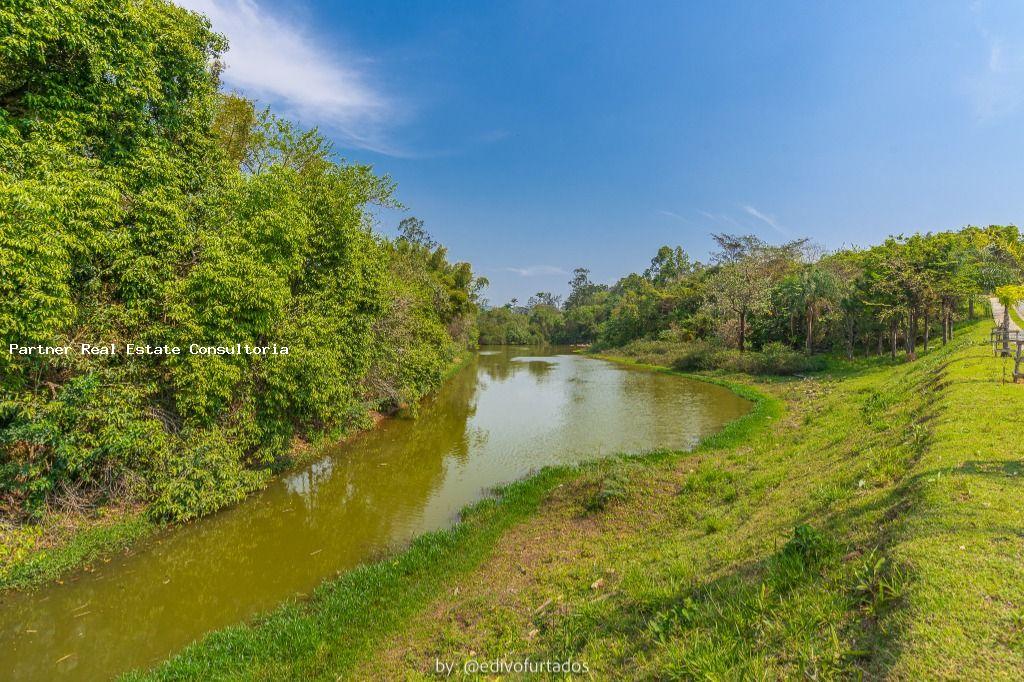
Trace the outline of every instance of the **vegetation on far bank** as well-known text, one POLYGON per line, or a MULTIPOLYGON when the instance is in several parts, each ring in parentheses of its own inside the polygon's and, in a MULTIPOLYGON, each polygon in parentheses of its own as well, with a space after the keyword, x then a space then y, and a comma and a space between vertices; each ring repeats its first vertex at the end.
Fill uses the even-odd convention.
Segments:
POLYGON ((904 354, 913 358, 917 348, 948 342, 955 322, 972 318, 978 297, 1024 279, 1024 239, 1015 226, 991 226, 955 231, 892 237, 877 246, 824 253, 804 238, 775 246, 751 235, 715 234, 718 249, 706 264, 692 259, 682 247, 661 247, 644 273, 631 273, 610 286, 593 283, 586 268, 575 269, 566 299, 541 291, 524 303, 514 300, 503 306, 486 308, 478 316, 481 343, 498 344, 549 343, 593 344, 596 350, 635 343, 664 343, 686 350, 675 355, 694 357, 682 367, 776 373, 812 369, 814 360, 802 366, 794 351, 810 356, 822 352, 855 356, 904 354), (767 357, 751 359, 740 358, 726 350, 761 352, 767 357))
POLYGON ((953 342, 913 363, 894 364, 886 358, 836 362, 824 371, 803 379, 728 377, 765 395, 756 412, 693 452, 609 460, 574 469, 555 469, 507 488, 499 499, 479 504, 458 527, 419 539, 409 551, 326 583, 309 601, 292 603, 263 619, 213 634, 141 679, 428 678, 436 659, 454 663, 491 658, 584 661, 594 675, 616 679, 758 677, 1013 677, 1024 663, 1020 626, 1024 576, 1017 558, 1024 547, 1015 528, 1020 484, 1017 457, 1005 446, 1023 399, 1020 386, 1001 382, 1002 362, 987 345, 988 321, 967 324, 953 342))
POLYGON ((28 551, 60 542, 65 534, 49 532, 73 522, 104 527, 103 516, 123 508, 139 508, 153 521, 189 520, 234 502, 264 484, 271 472, 289 462, 292 444, 365 426, 369 413, 412 404, 437 386, 460 350, 475 343, 475 300, 482 283, 465 263, 452 263, 415 218, 403 220, 398 239, 388 239, 373 230, 373 206, 397 207, 394 183, 366 166, 340 160, 317 130, 305 131, 244 99, 218 90, 224 40, 201 16, 161 0, 62 0, 0 9, 0 335, 6 344, 0 360, 0 573, 7 575, 28 551), (125 355, 128 343, 157 346, 287 346, 289 354, 125 355), (7 342, 28 346, 119 345, 116 355, 9 355, 7 342))
POLYGON ((152 521, 140 508, 102 508, 90 510, 88 518, 83 520, 72 514, 53 513, 48 515, 39 523, 8 527, 0 530, 0 591, 11 589, 31 589, 47 582, 60 580, 69 571, 83 567, 89 571, 90 564, 115 552, 129 547, 135 542, 157 530, 160 525, 152 521))

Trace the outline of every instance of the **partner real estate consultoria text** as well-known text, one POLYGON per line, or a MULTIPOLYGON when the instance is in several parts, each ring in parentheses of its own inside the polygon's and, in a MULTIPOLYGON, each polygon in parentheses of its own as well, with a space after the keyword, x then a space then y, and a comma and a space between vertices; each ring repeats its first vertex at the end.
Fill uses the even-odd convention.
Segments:
POLYGON ((14 343, 8 344, 8 355, 48 355, 67 356, 76 353, 80 355, 112 356, 119 355, 135 356, 142 355, 152 355, 173 356, 186 354, 191 355, 288 355, 289 347, 277 344, 263 345, 254 345, 239 343, 227 345, 208 345, 193 343, 183 347, 174 345, 158 345, 139 343, 129 343, 121 344, 116 342, 103 344, 76 343, 69 345, 50 346, 46 345, 23 345, 14 343))

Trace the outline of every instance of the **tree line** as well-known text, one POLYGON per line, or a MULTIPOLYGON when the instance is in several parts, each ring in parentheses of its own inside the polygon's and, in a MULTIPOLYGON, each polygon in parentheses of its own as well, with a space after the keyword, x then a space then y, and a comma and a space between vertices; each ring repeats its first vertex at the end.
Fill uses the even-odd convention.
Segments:
POLYGON ((33 519, 57 503, 139 502, 160 519, 189 519, 239 499, 290 460, 297 443, 367 423, 369 412, 409 404, 438 385, 462 348, 475 343, 476 298, 482 283, 466 263, 452 263, 415 218, 403 222, 398 239, 387 239, 374 229, 373 207, 398 207, 393 180, 337 157, 326 138, 218 88, 225 41, 201 16, 160 0, 59 0, 0 6, 0 340, 22 344, 287 345, 288 355, 0 356, 0 518, 33 519))
POLYGON ((541 291, 522 305, 516 299, 501 307, 489 307, 479 314, 480 342, 486 344, 556 343, 565 344, 592 344, 597 348, 619 347, 641 339, 693 343, 710 343, 743 351, 786 348, 809 355, 822 352, 841 353, 851 358, 858 354, 904 354, 913 359, 920 350, 951 338, 956 320, 973 317, 978 296, 1021 281, 1024 270, 1024 241, 1016 226, 967 227, 962 230, 891 237, 871 248, 850 248, 824 254, 805 238, 773 246, 753 235, 714 234, 717 249, 706 264, 692 259, 681 247, 661 247, 644 272, 629 274, 610 286, 593 283, 586 268, 575 269, 566 300, 541 291))

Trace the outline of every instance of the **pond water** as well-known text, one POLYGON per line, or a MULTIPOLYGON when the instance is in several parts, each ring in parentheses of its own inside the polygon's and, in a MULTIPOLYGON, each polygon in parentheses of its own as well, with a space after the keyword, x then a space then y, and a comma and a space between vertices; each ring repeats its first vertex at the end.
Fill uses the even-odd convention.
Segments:
POLYGON ((553 349, 484 348, 434 396, 423 403, 417 419, 395 418, 326 452, 320 460, 276 478, 269 487, 236 506, 186 526, 168 529, 106 560, 35 592, 0 595, 0 678, 12 680, 105 680, 133 668, 153 666, 209 631, 243 620, 293 597, 306 595, 325 578, 401 546, 417 535, 453 524, 460 508, 488 494, 494 486, 514 480, 546 465, 578 462, 622 452, 638 452, 661 448, 685 449, 749 410, 750 403, 719 387, 666 374, 618 365, 553 349))

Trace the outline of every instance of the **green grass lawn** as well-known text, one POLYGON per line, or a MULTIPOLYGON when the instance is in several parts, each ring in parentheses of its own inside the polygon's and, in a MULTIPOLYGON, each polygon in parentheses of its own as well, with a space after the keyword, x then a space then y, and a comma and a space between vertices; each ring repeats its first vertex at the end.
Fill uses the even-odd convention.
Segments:
POLYGON ((436 658, 459 666, 468 659, 582 661, 597 679, 893 677, 1011 678, 1024 668, 1024 547, 1016 419, 1024 405, 1024 386, 1001 383, 1004 360, 993 357, 988 346, 988 320, 961 328, 955 340, 908 365, 875 360, 833 364, 829 370, 804 380, 723 377, 757 400, 755 412, 692 452, 612 460, 574 469, 551 469, 506 489, 499 499, 478 504, 453 530, 427 535, 393 559, 358 569, 322 586, 309 601, 291 603, 262 619, 215 633, 142 678, 171 679, 413 679, 430 676, 436 658))

